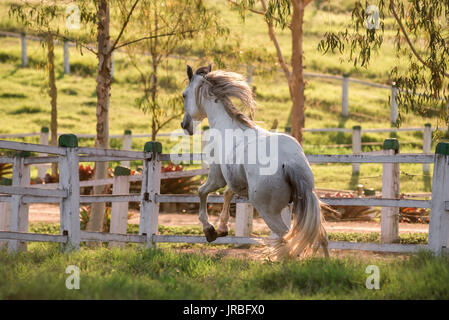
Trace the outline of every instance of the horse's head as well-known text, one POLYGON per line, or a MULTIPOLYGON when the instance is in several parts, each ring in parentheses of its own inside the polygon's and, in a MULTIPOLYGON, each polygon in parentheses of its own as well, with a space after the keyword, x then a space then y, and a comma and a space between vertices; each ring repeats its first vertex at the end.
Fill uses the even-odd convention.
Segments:
POLYGON ((183 120, 181 126, 189 135, 193 135, 194 127, 194 121, 200 121, 204 119, 206 115, 203 109, 197 104, 197 100, 196 95, 197 88, 204 79, 204 76, 211 71, 211 64, 206 67, 200 67, 194 73, 192 68, 187 64, 187 74, 189 79, 189 83, 187 87, 183 92, 184 104, 184 108, 185 112, 183 120))

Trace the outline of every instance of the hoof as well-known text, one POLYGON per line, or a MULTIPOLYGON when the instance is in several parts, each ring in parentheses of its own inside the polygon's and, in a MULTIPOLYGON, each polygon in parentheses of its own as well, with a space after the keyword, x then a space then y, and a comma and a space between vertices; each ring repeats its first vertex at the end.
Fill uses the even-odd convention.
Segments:
POLYGON ((206 227, 203 231, 205 235, 208 242, 212 242, 216 240, 218 236, 218 235, 213 226, 206 227))
POLYGON ((217 232, 217 236, 220 237, 224 237, 228 235, 228 231, 226 230, 227 231, 222 231, 218 230, 217 232))

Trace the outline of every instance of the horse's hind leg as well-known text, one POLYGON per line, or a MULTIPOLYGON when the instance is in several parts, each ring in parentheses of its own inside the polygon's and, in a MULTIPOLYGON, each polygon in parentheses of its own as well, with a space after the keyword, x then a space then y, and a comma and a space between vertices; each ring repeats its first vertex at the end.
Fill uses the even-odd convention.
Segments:
POLYGON ((200 203, 199 218, 203 225, 203 231, 205 234, 207 241, 210 242, 215 241, 218 235, 214 227, 210 224, 208 220, 207 207, 207 197, 209 193, 215 191, 220 188, 225 186, 226 182, 224 179, 220 168, 215 165, 211 165, 208 177, 206 183, 201 186, 198 191, 200 199, 200 203))
POLYGON ((230 204, 234 193, 229 187, 224 191, 223 198, 224 198, 223 207, 219 217, 219 223, 217 229, 217 233, 218 237, 223 237, 227 235, 228 235, 228 224, 230 213, 230 204))

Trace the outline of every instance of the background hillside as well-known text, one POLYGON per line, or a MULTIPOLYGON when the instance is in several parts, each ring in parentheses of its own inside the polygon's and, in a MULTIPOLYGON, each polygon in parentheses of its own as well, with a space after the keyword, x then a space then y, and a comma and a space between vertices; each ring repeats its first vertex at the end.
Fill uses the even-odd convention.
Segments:
MULTIPOLYGON (((0 38, 0 102, 1 106, 0 133, 38 132, 42 126, 48 126, 50 121, 50 104, 46 89, 46 78, 43 66, 46 58, 45 51, 38 42, 28 41, 29 68, 20 68, 20 40, 15 38, 0 38)), ((373 57, 368 69, 356 69, 336 55, 323 55, 316 49, 325 31, 341 29, 351 22, 351 8, 354 1, 336 0, 331 1, 315 1, 307 7, 304 28, 305 71, 335 74, 350 73, 352 77, 380 83, 388 83, 390 68, 399 62, 393 51, 391 21, 386 21, 385 45, 373 57)), ((341 117, 341 81, 306 78, 306 128, 342 127, 346 129, 358 124, 365 128, 390 128, 389 91, 351 83, 349 87, 349 118, 341 117)), ((58 116, 59 132, 74 133, 95 133, 96 94, 95 90, 96 60, 93 54, 84 51, 82 56, 75 48, 71 48, 70 59, 72 74, 64 76, 62 62, 62 45, 56 45, 56 54, 58 97, 58 116)), ((130 129, 135 133, 149 133, 150 118, 135 106, 134 100, 141 95, 137 73, 130 65, 124 53, 114 54, 115 71, 112 89, 110 115, 110 134, 121 134, 126 129, 130 129)), ((258 107, 255 118, 262 127, 270 128, 275 118, 279 123, 278 129, 282 131, 289 125, 291 103, 283 73, 260 74, 260 70, 255 70, 251 83, 256 87, 258 107)), ((267 34, 267 29, 262 17, 249 13, 243 23, 236 10, 231 8, 225 0, 208 0, 209 5, 219 10, 224 21, 240 40, 243 50, 253 48, 264 48, 274 55, 274 48, 267 34)), ((381 165, 362 165, 360 176, 351 177, 351 165, 315 165, 317 187, 353 189, 358 182, 380 190, 381 165)), ((166 93, 181 93, 186 84, 185 63, 198 67, 198 62, 193 54, 202 51, 193 44, 179 49, 178 58, 170 59, 162 68, 160 75, 161 86, 166 93)), ((335 147, 336 144, 351 144, 351 135, 340 133, 304 133, 304 148, 307 153, 351 153, 350 148, 335 147)), ((401 190, 405 192, 429 191, 430 177, 423 175, 421 165, 401 165, 401 190)), ((422 132, 405 132, 396 135, 401 143, 401 152, 421 152, 422 132)), ((0 31, 21 31, 21 27, 9 19, 7 12, 10 1, 0 1, 0 31)), ((435 126, 438 119, 405 115, 402 127, 421 127, 427 122, 435 126)), ((290 34, 286 31, 278 30, 277 35, 286 59, 290 59, 290 34)), ((381 142, 391 134, 363 134, 362 142, 381 142)), ((175 120, 162 131, 167 132, 178 129, 180 121, 175 120)), ((145 140, 134 139, 133 149, 140 150, 145 140)), ((165 151, 174 142, 161 138, 165 151)), ((119 139, 111 139, 111 147, 121 147, 119 139)), ((246 66, 240 66, 232 70, 246 74, 246 66)), ((82 145, 93 145, 93 140, 81 140, 82 145)), ((381 146, 365 146, 363 151, 373 150, 381 146)), ((37 138, 26 138, 25 141, 38 142, 37 138)), ((143 59, 142 64, 150 63, 143 59)))

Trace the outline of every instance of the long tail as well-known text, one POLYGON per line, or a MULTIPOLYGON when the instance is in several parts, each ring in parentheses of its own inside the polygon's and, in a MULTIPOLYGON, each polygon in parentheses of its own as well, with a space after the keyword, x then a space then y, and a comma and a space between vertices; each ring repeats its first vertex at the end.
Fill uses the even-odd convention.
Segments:
POLYGON ((291 227, 288 233, 282 237, 274 247, 274 254, 273 258, 280 259, 287 257, 293 258, 298 257, 303 258, 311 255, 322 245, 327 253, 327 234, 322 224, 323 220, 321 212, 321 205, 323 205, 311 187, 301 174, 299 170, 286 166, 285 171, 287 177, 293 189, 293 219, 291 227))

